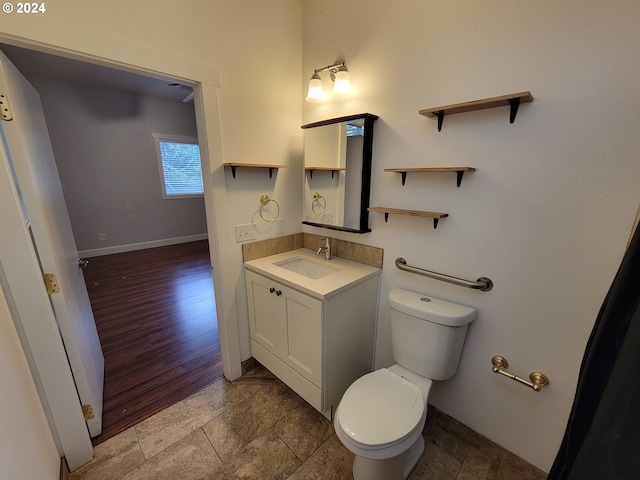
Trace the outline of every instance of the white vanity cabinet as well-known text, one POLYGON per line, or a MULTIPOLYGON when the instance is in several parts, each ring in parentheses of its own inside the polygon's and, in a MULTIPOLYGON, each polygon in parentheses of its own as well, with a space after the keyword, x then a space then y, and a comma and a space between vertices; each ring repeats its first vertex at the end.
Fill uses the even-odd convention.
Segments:
POLYGON ((321 354, 323 302, 253 272, 246 272, 247 286, 249 294, 250 328, 252 343, 255 342, 319 389, 322 383, 321 372, 321 354))
POLYGON ((372 370, 373 365, 379 272, 348 285, 333 294, 323 295, 300 291, 289 282, 277 277, 256 272, 247 266, 245 273, 247 292, 252 356, 290 387, 315 408, 330 419, 344 392, 356 379, 372 370))

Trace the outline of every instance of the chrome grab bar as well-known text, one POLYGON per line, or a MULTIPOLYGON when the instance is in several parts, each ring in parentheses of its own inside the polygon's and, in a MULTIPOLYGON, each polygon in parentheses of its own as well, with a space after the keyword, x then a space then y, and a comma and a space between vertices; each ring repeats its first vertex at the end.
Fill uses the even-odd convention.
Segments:
POLYGON ((445 282, 472 289, 484 291, 490 291, 493 287, 493 283, 488 277, 480 277, 475 282, 423 269, 407 265, 406 260, 399 256, 395 261, 395 265, 399 269, 445 282))

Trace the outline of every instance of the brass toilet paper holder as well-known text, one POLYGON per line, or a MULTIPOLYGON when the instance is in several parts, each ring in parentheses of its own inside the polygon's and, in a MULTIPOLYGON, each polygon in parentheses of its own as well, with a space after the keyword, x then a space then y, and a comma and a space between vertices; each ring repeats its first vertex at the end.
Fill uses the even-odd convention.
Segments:
POLYGON ((524 379, 506 371, 509 365, 506 359, 501 356, 497 355, 492 357, 492 362, 493 366, 492 371, 507 377, 521 384, 529 387, 538 392, 549 386, 550 382, 547 376, 538 371, 531 372, 529 376, 530 382, 524 379))

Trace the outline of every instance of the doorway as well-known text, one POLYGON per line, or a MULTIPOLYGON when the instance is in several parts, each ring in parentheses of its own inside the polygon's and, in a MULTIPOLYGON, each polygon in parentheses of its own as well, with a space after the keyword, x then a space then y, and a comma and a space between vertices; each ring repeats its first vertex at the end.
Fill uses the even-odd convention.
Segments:
MULTIPOLYGON (((208 320, 214 328, 207 332, 211 334, 211 330, 215 330, 215 348, 211 352, 211 345, 204 347, 205 351, 214 355, 217 350, 217 358, 212 359, 212 363, 217 363, 218 367, 213 377, 211 372, 195 381, 188 381, 186 386, 182 377, 183 384, 174 391, 170 392, 166 388, 160 388, 161 382, 153 381, 154 377, 162 376, 166 380, 170 379, 167 373, 171 368, 159 373, 156 368, 144 379, 144 371, 138 379, 135 386, 130 385, 122 390, 128 395, 128 407, 121 408, 118 416, 121 421, 114 423, 108 422, 104 424, 103 434, 96 438, 95 443, 105 440, 110 436, 158 411, 163 408, 190 395, 207 384, 219 379, 222 375, 220 352, 220 344, 217 332, 217 327, 215 315, 215 301, 210 307, 213 313, 208 320), (155 389, 139 387, 150 383, 155 383, 155 389), (141 408, 143 404, 147 404, 146 408, 141 408), (139 395, 136 399, 135 392, 139 395)), ((136 269, 136 260, 147 258, 148 262, 146 267, 141 270, 153 270, 153 267, 160 264, 159 260, 153 260, 141 251, 127 257, 125 254, 117 254, 123 258, 128 258, 128 266, 123 266, 115 273, 121 277, 127 277, 129 269, 136 269)), ((131 363, 141 365, 146 362, 152 367, 170 363, 174 360, 160 357, 152 358, 145 358, 143 362, 140 357, 149 354, 150 350, 142 351, 131 350, 123 353, 123 356, 131 359, 131 363)), ((204 242, 194 242, 200 244, 199 267, 200 272, 204 269, 208 274, 209 292, 213 301, 215 297, 211 277, 211 263, 206 241, 204 242), (203 256, 203 245, 205 250, 203 256)), ((157 303, 165 303, 161 297, 154 300, 154 295, 164 286, 158 285, 155 291, 148 291, 149 295, 143 302, 150 304, 157 303)), ((110 298, 112 302, 111 306, 107 305, 107 310, 112 310, 121 306, 122 297, 113 294, 110 298)), ((108 376, 105 380, 105 400, 109 390, 114 390, 108 383, 112 381, 108 376)), ((97 280, 93 283, 108 282, 103 274, 102 280, 97 280)), ((160 349, 155 352, 161 351, 166 355, 170 355, 167 350, 160 349)), ((8 56, 14 61, 11 54, 12 47, 8 49, 8 56)), ((117 409, 121 403, 115 399, 114 404, 117 409)), ((99 257, 90 263, 100 264, 99 257)), ((103 335, 100 335, 104 350, 104 342, 103 335)), ((113 264, 113 260, 107 260, 106 263, 113 264)), ((162 279, 161 275, 157 274, 156 279, 162 279)), ((178 92, 179 95, 184 96, 184 92, 178 92)), ((111 413, 104 412, 113 416, 113 409, 111 413)), ((153 334, 153 327, 145 326, 151 329, 153 334)), ((46 55, 48 59, 54 56, 46 55)), ((115 380, 121 379, 116 375, 115 380)), ((123 318, 132 318, 130 315, 123 318)), ((170 283, 171 279, 165 280, 170 283)), ((42 68, 42 62, 39 67, 42 68)))
POLYGON ((197 241, 91 258, 84 272, 88 291, 105 358, 105 384, 102 434, 93 439, 94 446, 223 377, 215 308, 215 303, 207 240, 197 241))

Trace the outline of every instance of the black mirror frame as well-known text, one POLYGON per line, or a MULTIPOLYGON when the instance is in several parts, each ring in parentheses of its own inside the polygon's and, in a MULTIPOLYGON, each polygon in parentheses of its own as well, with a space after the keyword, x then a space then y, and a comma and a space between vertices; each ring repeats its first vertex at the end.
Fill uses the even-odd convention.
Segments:
POLYGON ((304 125, 300 128, 305 129, 364 118, 363 164, 361 179, 360 210, 360 224, 359 229, 329 225, 314 222, 302 221, 303 224, 323 228, 361 234, 371 232, 369 225, 369 207, 371 187, 372 160, 373 154, 373 143, 374 123, 378 116, 368 113, 348 116, 325 120, 304 125))

